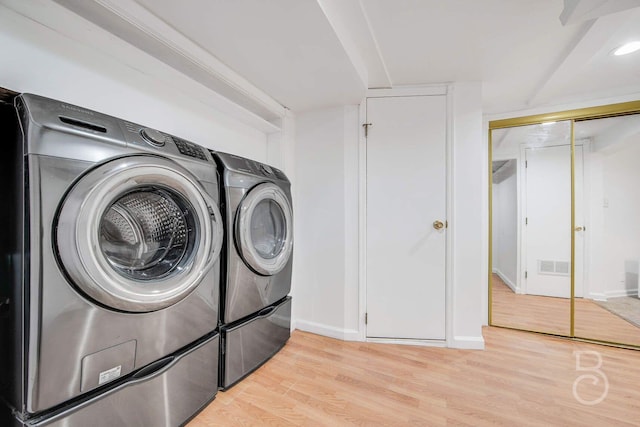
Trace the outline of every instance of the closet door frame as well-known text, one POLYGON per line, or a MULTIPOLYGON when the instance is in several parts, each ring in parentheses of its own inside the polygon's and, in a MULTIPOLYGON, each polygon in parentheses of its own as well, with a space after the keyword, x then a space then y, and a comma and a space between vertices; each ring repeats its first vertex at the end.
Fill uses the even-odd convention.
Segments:
MULTIPOLYGON (((454 267, 453 246, 453 238, 455 230, 450 222, 446 235, 445 298, 445 339, 441 341, 422 341, 367 338, 366 312, 367 302, 367 261, 366 240, 367 224, 366 199, 367 189, 366 126, 360 126, 358 146, 358 185, 359 199, 358 203, 359 229, 359 264, 358 268, 359 280, 359 327, 358 338, 362 341, 393 343, 432 346, 451 347, 455 340, 453 334, 453 310, 454 304, 453 297, 454 293, 452 280, 454 267)), ((452 202, 454 198, 453 187, 454 166, 453 161, 453 95, 454 85, 450 84, 413 87, 404 87, 389 89, 368 89, 366 97, 431 96, 436 95, 446 96, 446 153, 447 161, 446 170, 447 215, 450 219, 454 210, 452 202)), ((366 124, 366 98, 360 103, 359 116, 361 124, 366 124)))
POLYGON ((506 128, 546 123, 567 120, 571 120, 571 228, 572 232, 571 241, 571 263, 570 267, 571 281, 570 316, 568 320, 570 325, 570 332, 567 338, 609 345, 615 345, 640 349, 640 347, 621 343, 615 343, 575 336, 575 292, 576 216, 576 207, 575 194, 576 190, 575 173, 576 169, 575 158, 575 123, 579 121, 636 114, 640 114, 640 100, 621 103, 526 116, 488 121, 488 205, 489 209, 488 218, 488 287, 488 325, 501 327, 493 324, 492 313, 492 273, 493 261, 492 252, 493 248, 492 235, 493 230, 492 193, 492 131, 506 128))

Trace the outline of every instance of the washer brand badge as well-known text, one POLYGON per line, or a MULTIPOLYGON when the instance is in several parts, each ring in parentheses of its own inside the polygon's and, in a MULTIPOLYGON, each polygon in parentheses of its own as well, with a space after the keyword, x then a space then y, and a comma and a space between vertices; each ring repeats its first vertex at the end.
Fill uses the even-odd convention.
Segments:
POLYGON ((97 384, 101 385, 105 383, 113 380, 117 378, 121 375, 121 365, 115 367, 108 370, 104 371, 99 374, 99 383, 97 384))
POLYGON ((60 106, 64 109, 65 109, 86 114, 93 116, 95 114, 91 111, 87 110, 77 107, 70 105, 64 104, 64 103, 60 106))

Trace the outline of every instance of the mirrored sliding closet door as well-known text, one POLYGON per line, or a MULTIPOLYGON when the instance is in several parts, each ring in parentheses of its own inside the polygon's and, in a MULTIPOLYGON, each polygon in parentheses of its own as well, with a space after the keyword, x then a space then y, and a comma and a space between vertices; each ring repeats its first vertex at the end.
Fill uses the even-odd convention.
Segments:
POLYGON ((571 121, 546 123, 492 130, 492 217, 493 255, 491 296, 492 304, 492 324, 501 326, 560 335, 570 334, 571 281, 570 271, 571 239, 571 121))
MULTIPOLYGON (((588 191, 583 203, 587 215, 584 229, 575 234, 585 241, 586 247, 583 271, 576 275, 576 285, 581 284, 584 292, 575 294, 575 336, 599 341, 640 346, 640 299, 638 294, 640 263, 640 114, 581 121, 575 122, 575 142, 589 147, 588 166, 583 172, 588 191)), ((576 177, 580 179, 576 169, 576 177)))
POLYGON ((551 114, 490 122, 490 236, 489 321, 491 325, 589 340, 604 343, 640 348, 640 101, 551 114))

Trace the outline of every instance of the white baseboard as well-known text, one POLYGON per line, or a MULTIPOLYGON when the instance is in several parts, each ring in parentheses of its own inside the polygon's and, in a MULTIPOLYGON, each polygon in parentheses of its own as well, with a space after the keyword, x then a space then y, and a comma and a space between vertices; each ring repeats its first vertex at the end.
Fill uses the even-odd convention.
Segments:
POLYGON ((405 339, 381 338, 367 338, 366 342, 386 344, 395 344, 408 345, 430 347, 438 347, 442 348, 447 347, 445 340, 427 340, 405 339))
POLYGON ((345 341, 361 341, 359 331, 355 330, 339 328, 305 320, 298 319, 295 323, 295 327, 300 330, 345 341))
POLYGON ((501 279, 514 293, 518 293, 517 286, 509 279, 498 269, 494 267, 493 272, 493 273, 497 274, 501 279))
MULTIPOLYGON (((376 338, 366 338, 366 342, 370 342, 390 344, 400 344, 434 347, 447 347, 459 349, 466 349, 483 350, 485 347, 483 336, 455 336, 448 346, 444 340, 416 340, 376 338)), ((293 328, 320 335, 345 341, 363 341, 360 337, 359 331, 351 329, 344 329, 326 325, 320 323, 297 319, 293 328)))
POLYGON ((606 297, 605 293, 600 293, 590 292, 588 296, 589 299, 596 301, 606 301, 607 299, 607 295, 606 297))
POLYGON ((359 330, 345 329, 344 332, 344 340, 347 341, 362 341, 359 330))
POLYGON ((484 338, 481 336, 455 336, 450 344, 449 348, 480 350, 484 350, 485 346, 484 338))
POLYGON ((620 290, 609 291, 605 292, 606 298, 612 298, 630 296, 636 296, 638 295, 638 291, 637 289, 633 290, 622 289, 620 290))

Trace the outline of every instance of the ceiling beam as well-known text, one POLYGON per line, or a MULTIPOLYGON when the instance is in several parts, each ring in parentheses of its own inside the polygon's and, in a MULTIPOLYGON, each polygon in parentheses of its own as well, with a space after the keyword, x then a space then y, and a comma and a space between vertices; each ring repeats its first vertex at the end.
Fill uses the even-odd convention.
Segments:
POLYGON ((365 8, 361 1, 329 0, 316 0, 326 17, 346 53, 364 84, 365 88, 390 88, 392 83, 381 53, 372 27, 368 19, 365 8))
POLYGON ((596 20, 592 20, 581 24, 582 28, 580 30, 571 41, 564 49, 560 50, 550 68, 545 73, 530 95, 527 97, 526 104, 530 106, 535 105, 540 99, 542 93, 545 88, 557 73, 561 70, 566 67, 566 64, 583 41, 590 31, 596 20))
POLYGON ((153 56, 201 84, 268 122, 284 116, 286 108, 232 70, 212 55, 190 40, 133 0, 53 0, 57 3, 108 31, 120 38, 153 56))
POLYGON ((637 7, 640 7, 640 0, 564 0, 564 8, 560 15, 560 20, 563 25, 567 25, 584 22, 610 14, 637 7))
POLYGON ((359 76, 362 82, 364 87, 368 87, 368 69, 357 45, 354 35, 354 21, 354 14, 352 2, 346 2, 343 0, 317 0, 318 4, 336 35, 344 50, 359 76))
POLYGON ((619 30, 624 30, 635 22, 640 16, 640 9, 636 9, 627 13, 615 14, 610 14, 578 24, 582 27, 573 40, 559 55, 558 59, 528 98, 527 103, 531 105, 547 102, 552 95, 553 91, 576 78, 583 69, 590 66, 599 58, 604 58, 613 47, 612 41, 619 30))
POLYGON ((359 0, 359 3, 362 15, 365 20, 370 41, 373 48, 370 57, 371 62, 375 63, 382 72, 377 73, 379 76, 376 82, 370 82, 369 87, 370 89, 377 88, 393 88, 393 82, 389 72, 373 28, 368 15, 366 9, 362 0, 359 0))

